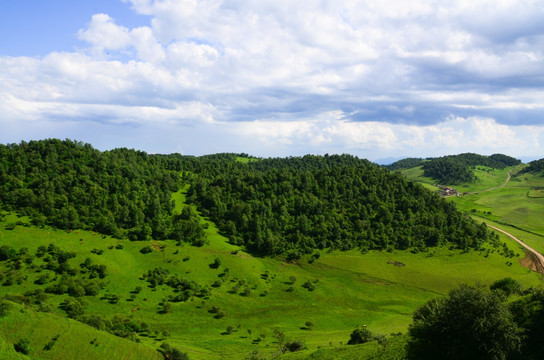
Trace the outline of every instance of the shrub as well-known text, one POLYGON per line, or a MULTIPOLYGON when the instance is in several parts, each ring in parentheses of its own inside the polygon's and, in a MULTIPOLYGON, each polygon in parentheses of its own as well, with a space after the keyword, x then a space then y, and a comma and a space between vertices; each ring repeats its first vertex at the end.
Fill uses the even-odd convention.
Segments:
POLYGON ((143 247, 140 251, 140 253, 145 254, 151 253, 153 251, 152 247, 148 245, 148 246, 143 247))
POLYGON ((222 263, 222 260, 219 258, 215 258, 214 262, 208 266, 211 267, 209 268, 215 269, 219 268, 222 263))
POLYGON ((18 342, 14 344, 14 348, 16 351, 21 353, 27 355, 30 353, 30 340, 26 339, 27 338, 23 338, 18 340, 18 342))
POLYGON ((189 360, 187 353, 182 353, 179 349, 175 348, 168 344, 169 343, 163 342, 160 347, 162 351, 162 353, 165 359, 172 360, 189 360))
POLYGON ((352 345, 365 343, 373 340, 374 338, 373 334, 366 328, 366 326, 361 327, 358 327, 352 332, 350 336, 350 340, 348 341, 348 345, 352 345))
POLYGON ((311 291, 315 290, 315 284, 308 280, 309 281, 307 281, 301 285, 305 288, 309 291, 311 291))
POLYGON ((12 306, 9 302, 3 301, 1 302, 0 303, 0 317, 4 317, 5 316, 9 313, 12 308, 12 306))
POLYGON ((284 349, 291 352, 294 352, 303 350, 305 348, 305 344, 304 341, 300 340, 290 340, 285 344, 284 349))

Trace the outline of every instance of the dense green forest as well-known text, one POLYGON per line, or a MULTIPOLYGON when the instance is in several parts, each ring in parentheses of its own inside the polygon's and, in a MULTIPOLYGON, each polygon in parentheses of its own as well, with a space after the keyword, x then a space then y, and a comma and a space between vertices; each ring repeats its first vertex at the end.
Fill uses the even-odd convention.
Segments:
POLYGON ((429 246, 451 243, 461 248, 478 247, 489 235, 484 225, 480 226, 456 210, 454 205, 446 202, 419 185, 408 181, 399 174, 393 173, 367 161, 349 155, 309 156, 281 159, 265 159, 247 164, 234 163, 228 156, 201 158, 193 175, 188 177, 190 188, 188 200, 196 203, 204 214, 210 216, 233 243, 244 245, 249 249, 262 254, 274 254, 293 249, 309 252, 313 249, 331 248, 348 249, 358 247, 365 249, 423 249, 429 246))
POLYGON ((291 250, 294 257, 322 248, 403 249, 421 250, 427 247, 450 243, 460 248, 478 248, 490 235, 484 225, 479 225, 456 210, 455 206, 442 200, 424 188, 370 162, 348 155, 316 156, 264 159, 247 163, 236 161, 235 154, 221 154, 199 157, 173 155, 150 155, 140 151, 123 149, 101 152, 89 145, 68 140, 62 141, 53 139, 0 146, 0 206, 30 216, 36 225, 48 224, 63 229, 88 229, 134 240, 171 239, 201 244, 205 241, 196 216, 189 206, 174 217, 171 195, 185 184, 189 184, 188 201, 193 202, 205 216, 209 216, 232 243, 245 246, 248 250, 261 254, 276 254, 291 250))
POLYGON ((432 178, 442 184, 447 184, 451 185, 466 182, 473 182, 478 180, 472 171, 475 166, 484 166, 498 169, 502 169, 508 166, 514 166, 520 164, 520 160, 501 154, 494 154, 490 156, 484 156, 472 153, 463 153, 465 154, 452 155, 436 158, 430 158, 426 161, 411 158, 398 161, 392 164, 388 167, 392 170, 406 169, 423 165, 424 176, 432 178))
POLYGON ((0 206, 10 209, 15 209, 22 214, 30 216, 36 225, 48 224, 63 229, 73 229, 82 228, 120 237, 127 236, 136 240, 145 240, 150 238, 163 239, 173 236, 175 224, 172 224, 172 208, 171 193, 177 190, 181 184, 179 173, 179 163, 171 164, 168 157, 147 154, 140 151, 121 149, 103 152, 93 149, 90 145, 68 140, 62 141, 54 140, 23 142, 18 145, 0 145, 0 206))

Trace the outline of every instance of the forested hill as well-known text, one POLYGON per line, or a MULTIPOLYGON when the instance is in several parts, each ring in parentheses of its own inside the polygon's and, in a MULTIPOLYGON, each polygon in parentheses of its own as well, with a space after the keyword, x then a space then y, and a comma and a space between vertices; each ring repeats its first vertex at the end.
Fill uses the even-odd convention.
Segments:
POLYGON ((198 161, 198 173, 189 178, 191 186, 187 199, 197 204, 204 214, 211 217, 232 242, 242 245, 255 252, 263 254, 273 254, 293 249, 308 252, 316 248, 330 247, 344 249, 359 247, 369 249, 419 249, 446 243, 453 243, 463 248, 479 246, 488 236, 485 226, 478 226, 470 219, 458 212, 452 203, 448 203, 419 185, 408 181, 403 177, 369 162, 349 155, 309 156, 281 159, 267 159, 247 164, 234 163, 228 159, 203 158, 198 161))
POLYGON ((540 159, 540 160, 531 161, 527 167, 523 169, 520 173, 531 173, 536 174, 542 176, 544 176, 544 159, 540 159))
POLYGON ((485 156, 472 153, 465 153, 463 154, 446 156, 437 158, 429 158, 425 161, 418 159, 410 158, 398 161, 387 167, 392 170, 407 169, 423 165, 424 176, 433 178, 438 182, 442 184, 454 184, 477 181, 473 171, 474 166, 484 166, 492 168, 502 169, 508 166, 519 165, 521 161, 506 155, 500 154, 494 154, 490 156, 485 156))
POLYGON ((490 236, 484 225, 479 225, 456 210, 455 205, 444 201, 428 190, 368 161, 347 155, 317 156, 264 159, 248 162, 236 161, 235 154, 222 154, 199 157, 173 155, 150 155, 140 151, 123 149, 101 152, 89 145, 71 141, 46 140, 0 146, 0 206, 5 209, 13 209, 30 216, 36 225, 48 224, 65 229, 84 228, 135 240, 168 239, 203 244, 203 232, 198 218, 187 206, 181 215, 173 215, 172 193, 185 183, 189 186, 188 201, 194 203, 204 215, 210 217, 231 242, 242 245, 254 253, 275 254, 292 250, 292 255, 324 248, 401 249, 421 250, 427 247, 449 243, 462 248, 477 247, 490 236))
POLYGON ((177 163, 175 170, 164 156, 150 156, 143 152, 125 149, 101 152, 89 145, 67 140, 53 140, 23 142, 17 145, 0 145, 0 207, 13 208, 26 215, 30 216, 36 225, 47 224, 64 229, 90 229, 120 237, 128 235, 140 239, 154 238, 161 239, 168 237, 172 214, 171 192, 176 191, 181 183, 177 163))

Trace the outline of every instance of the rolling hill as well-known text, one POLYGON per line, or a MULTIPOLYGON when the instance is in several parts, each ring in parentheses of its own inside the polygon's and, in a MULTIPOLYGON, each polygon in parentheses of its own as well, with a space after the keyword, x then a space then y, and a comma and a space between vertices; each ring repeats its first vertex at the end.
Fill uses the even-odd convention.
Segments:
POLYGON ((432 298, 443 297, 462 283, 492 285, 497 279, 512 277, 524 287, 539 286, 539 276, 518 264, 525 254, 510 238, 491 232, 428 190, 378 166, 351 156, 308 157, 280 159, 250 159, 242 154, 221 154, 197 158, 178 155, 150 155, 125 148, 102 153, 88 145, 70 141, 51 140, 1 146, 0 274, 2 305, 10 309, 0 319, 0 350, 15 358, 22 356, 16 345, 28 345, 30 357, 55 360, 79 351, 87 359, 102 359, 107 353, 119 358, 156 358, 178 356, 199 359, 269 358, 280 355, 286 358, 332 359, 364 354, 365 358, 394 358, 405 347, 406 333, 414 311, 432 298), (387 336, 390 351, 376 342, 348 347, 351 331, 364 324, 374 333, 387 336))

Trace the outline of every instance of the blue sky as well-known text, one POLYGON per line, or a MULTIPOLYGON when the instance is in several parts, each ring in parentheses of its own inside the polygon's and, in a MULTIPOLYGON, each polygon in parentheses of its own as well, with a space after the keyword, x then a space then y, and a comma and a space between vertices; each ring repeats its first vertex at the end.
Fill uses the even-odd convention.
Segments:
POLYGON ((391 158, 439 156, 471 151, 483 154, 502 153, 526 159, 544 157, 544 7, 540 1, 478 1, 388 0, 380 2, 357 0, 296 2, 288 0, 124 0, 54 1, 21 0, 0 2, 0 143, 53 137, 83 140, 102 150, 123 146, 155 153, 207 154, 221 152, 244 152, 260 156, 281 156, 332 153, 349 153, 375 161, 391 158))

